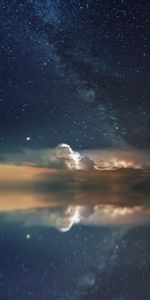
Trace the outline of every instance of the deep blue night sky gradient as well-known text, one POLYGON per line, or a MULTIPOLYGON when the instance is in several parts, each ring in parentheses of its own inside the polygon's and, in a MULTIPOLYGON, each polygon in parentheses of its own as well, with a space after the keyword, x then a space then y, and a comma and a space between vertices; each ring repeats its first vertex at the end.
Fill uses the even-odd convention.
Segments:
POLYGON ((0 35, 1 41, 0 51, 1 63, 1 94, 0 127, 1 149, 7 151, 8 147, 12 150, 28 146, 26 142, 26 137, 31 135, 32 139, 29 146, 35 148, 53 146, 64 141, 77 149, 94 148, 122 148, 132 146, 139 148, 149 148, 149 101, 150 85, 149 70, 150 64, 149 41, 149 12, 150 8, 149 1, 90 1, 1 1, 0 5, 1 23, 0 35))
MULTIPOLYGON (((18 152, 25 148, 51 148, 61 143, 67 143, 76 150, 93 149, 144 149, 148 150, 150 146, 150 25, 150 0, 43 0, 0 0, 0 156, 7 153, 18 152)), ((0 217, 0 300, 150 300, 149 282, 150 274, 150 230, 149 225, 133 226, 73 226, 70 231, 63 233, 53 228, 34 226, 24 226, 20 223, 5 219, 1 212, 0 217)), ((146 182, 146 190, 149 194, 149 189, 146 182)))

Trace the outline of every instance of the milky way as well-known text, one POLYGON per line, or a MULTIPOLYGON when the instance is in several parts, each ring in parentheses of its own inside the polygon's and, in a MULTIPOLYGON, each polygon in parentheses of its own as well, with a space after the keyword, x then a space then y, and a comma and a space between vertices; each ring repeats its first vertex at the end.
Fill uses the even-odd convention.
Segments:
POLYGON ((142 3, 138 1, 131 4, 129 1, 96 1, 95 5, 92 1, 30 1, 26 0, 21 3, 17 1, 1 1, 1 45, 0 49, 2 82, 1 95, 1 108, 0 123, 1 149, 7 151, 8 147, 12 149, 23 147, 29 144, 32 147, 41 147, 53 146, 65 141, 77 148, 87 148, 128 147, 132 145, 139 148, 149 147, 149 97, 150 87, 149 68, 150 64, 148 43, 149 37, 148 27, 149 23, 149 1, 142 3), (27 136, 31 137, 31 141, 25 140, 27 136))

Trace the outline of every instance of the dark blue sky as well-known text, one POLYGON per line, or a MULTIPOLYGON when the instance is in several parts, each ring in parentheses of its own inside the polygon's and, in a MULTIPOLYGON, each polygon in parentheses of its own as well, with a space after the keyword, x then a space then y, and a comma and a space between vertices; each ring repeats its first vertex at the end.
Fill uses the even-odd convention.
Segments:
POLYGON ((0 196, 0 300, 150 300, 149 282, 150 274, 150 249, 149 204, 148 200, 149 188, 148 151, 150 147, 150 14, 150 0, 145 0, 0 0, 0 156, 7 165, 1 163, 0 196), (98 158, 98 167, 104 160, 107 170, 95 168, 94 158, 81 157, 70 148, 68 156, 57 156, 57 149, 50 149, 61 143, 66 143, 79 152, 99 154, 105 148, 103 161, 98 158), (76 166, 81 159, 92 163, 92 169, 77 170, 76 166), (111 178, 108 170, 110 166, 114 167, 111 178), (134 168, 144 167, 145 162, 145 169, 135 171, 134 168), (74 166, 72 157, 79 159, 74 166), (109 163, 109 153, 113 163, 109 163), (31 187, 35 193, 30 195, 31 187), (36 151, 42 147, 44 151, 36 151), (46 193, 44 197, 39 191, 46 193), (117 167, 122 169, 117 173, 117 167), (37 180, 34 185, 34 175, 37 180), (102 174, 98 178, 95 174, 102 174))
POLYGON ((10 1, 0 1, 0 55, 1 61, 0 68, 1 72, 0 103, 0 141, 1 151, 17 150, 23 147, 51 147, 63 142, 70 144, 76 149, 93 148, 126 148, 130 146, 138 148, 149 148, 149 124, 150 64, 149 41, 150 6, 149 1, 99 1, 72 1, 64 0, 49 1, 10 1), (31 137, 31 141, 26 141, 27 136, 31 137))

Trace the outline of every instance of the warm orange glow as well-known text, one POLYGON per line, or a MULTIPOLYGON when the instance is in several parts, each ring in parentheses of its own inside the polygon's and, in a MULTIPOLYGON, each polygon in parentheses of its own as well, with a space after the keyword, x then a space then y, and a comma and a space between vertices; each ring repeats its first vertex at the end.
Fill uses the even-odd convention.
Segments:
POLYGON ((23 222, 28 224, 28 213, 30 216, 30 223, 49 226, 54 226, 63 231, 69 230, 73 224, 81 223, 94 224, 123 224, 148 220, 150 212, 149 207, 149 193, 147 188, 147 184, 150 174, 148 169, 143 169, 127 168, 123 160, 121 164, 124 168, 109 170, 68 170, 52 169, 29 166, 19 165, 21 166, 0 164, 0 213, 6 213, 11 215, 12 211, 16 219, 23 218, 23 222))

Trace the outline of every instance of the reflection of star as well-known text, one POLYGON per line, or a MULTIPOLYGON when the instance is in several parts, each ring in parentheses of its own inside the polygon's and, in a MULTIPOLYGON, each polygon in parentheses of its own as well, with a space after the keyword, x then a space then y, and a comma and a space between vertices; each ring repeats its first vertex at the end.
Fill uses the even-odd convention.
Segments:
POLYGON ((30 234, 26 234, 26 238, 29 239, 31 238, 30 234))

